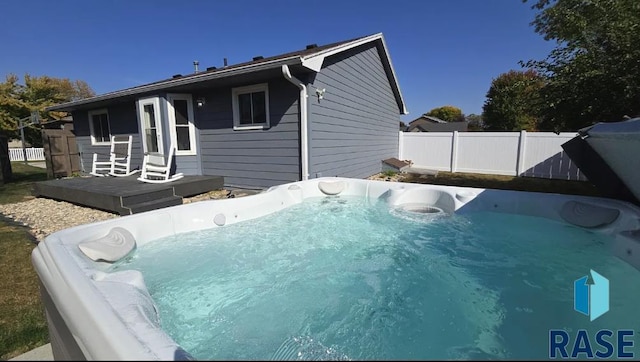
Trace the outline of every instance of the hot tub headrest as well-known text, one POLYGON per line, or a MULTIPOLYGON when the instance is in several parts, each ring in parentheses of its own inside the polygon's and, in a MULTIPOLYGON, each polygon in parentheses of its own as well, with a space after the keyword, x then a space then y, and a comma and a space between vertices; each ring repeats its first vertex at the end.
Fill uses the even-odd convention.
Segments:
POLYGON ((336 195, 340 193, 345 190, 347 185, 344 181, 340 181, 330 182, 329 182, 322 181, 318 182, 318 187, 324 194, 331 195, 336 195))
POLYGON ((95 261, 103 260, 109 262, 114 262, 122 258, 134 249, 136 244, 135 238, 133 236, 129 231, 121 227, 114 227, 109 231, 107 235, 97 239, 83 242, 78 244, 79 249, 88 257, 95 261))
POLYGON ((593 228, 610 224, 618 218, 620 211, 616 209, 599 206, 594 205, 572 200, 565 203, 560 211, 560 215, 563 219, 571 224, 587 228, 593 228))

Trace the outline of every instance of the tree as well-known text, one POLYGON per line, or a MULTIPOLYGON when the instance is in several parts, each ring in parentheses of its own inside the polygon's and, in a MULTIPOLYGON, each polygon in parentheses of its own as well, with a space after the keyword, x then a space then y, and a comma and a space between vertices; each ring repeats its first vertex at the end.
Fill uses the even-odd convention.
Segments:
POLYGON ((465 119, 468 124, 468 130, 471 131, 480 131, 484 130, 485 126, 484 121, 482 115, 472 114, 470 114, 465 117, 465 119))
POLYGON ((557 130, 575 130, 599 121, 620 121, 625 115, 632 116, 640 115, 640 46, 640 0, 522 0, 533 2, 532 8, 538 11, 532 23, 536 32, 544 36, 545 40, 555 40, 557 44, 545 60, 521 62, 524 66, 535 69, 546 78, 546 85, 541 92, 542 102, 542 128, 557 130))
POLYGON ((544 79, 533 70, 521 71, 512 70, 499 76, 492 81, 486 96, 486 100, 483 107, 483 120, 487 130, 515 131, 526 130, 536 130, 538 126, 540 102, 540 90, 544 84, 544 79))
POLYGON ((436 117, 442 120, 449 122, 453 122, 464 121, 464 117, 460 108, 455 107, 453 106, 448 105, 436 108, 434 108, 424 115, 436 117))
MULTIPOLYGON (((43 121, 62 118, 68 114, 64 112, 45 112, 44 108, 60 103, 77 100, 93 96, 94 92, 86 82, 78 80, 74 81, 67 79, 54 78, 46 76, 36 77, 25 74, 25 85, 20 84, 17 75, 9 74, 3 83, 0 83, 0 130, 10 138, 20 138, 19 120, 29 116, 32 111, 38 111, 43 121)), ((25 128, 25 140, 35 146, 41 145, 41 135, 37 126, 30 126, 25 128)))

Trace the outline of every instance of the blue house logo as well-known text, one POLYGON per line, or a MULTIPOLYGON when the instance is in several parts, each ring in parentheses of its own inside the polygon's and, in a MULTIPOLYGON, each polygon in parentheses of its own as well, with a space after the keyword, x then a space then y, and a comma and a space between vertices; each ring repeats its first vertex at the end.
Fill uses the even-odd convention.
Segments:
POLYGON ((591 280, 588 274, 574 281, 574 309, 579 312, 590 317, 591 322, 609 311, 609 280, 593 270, 590 270, 591 280))
MULTIPOLYGON (((560 358, 565 359, 571 359, 582 358, 591 359, 595 358, 600 359, 610 358, 625 359, 633 359, 635 355, 633 349, 635 344, 634 337, 636 332, 632 329, 620 329, 616 330, 602 329, 590 335, 586 329, 580 329, 575 332, 575 336, 564 329, 549 329, 549 355, 550 359, 560 358)), ((609 311, 609 280, 591 269, 590 274, 574 281, 574 309, 579 312, 590 317, 591 322, 609 311)))

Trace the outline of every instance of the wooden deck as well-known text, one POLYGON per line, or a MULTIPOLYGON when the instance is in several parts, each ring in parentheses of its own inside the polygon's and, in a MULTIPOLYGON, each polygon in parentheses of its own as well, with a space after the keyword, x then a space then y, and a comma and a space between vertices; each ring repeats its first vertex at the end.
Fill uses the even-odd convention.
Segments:
POLYGON ((54 199, 125 215, 131 214, 182 204, 182 197, 187 197, 215 190, 222 190, 224 178, 219 176, 185 176, 181 179, 163 184, 149 184, 137 180, 138 174, 127 177, 79 177, 44 181, 35 183, 33 189, 34 196, 54 199))

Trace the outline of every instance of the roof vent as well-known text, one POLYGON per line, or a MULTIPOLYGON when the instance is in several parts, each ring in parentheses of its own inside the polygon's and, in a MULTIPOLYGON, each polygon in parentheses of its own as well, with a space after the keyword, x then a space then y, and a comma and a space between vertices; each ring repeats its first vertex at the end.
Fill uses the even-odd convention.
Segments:
POLYGON ((183 76, 180 74, 176 74, 171 77, 173 78, 179 78, 183 76))
POLYGON ((261 60, 265 58, 262 56, 255 56, 257 57, 253 57, 253 61, 261 60))
POLYGON ((229 66, 228 65, 228 61, 226 57, 223 59, 224 68, 225 67, 229 66))
POLYGON ((318 45, 314 43, 315 44, 312 44, 306 45, 306 49, 310 49, 317 48, 318 46, 318 45))
POLYGON ((207 67, 206 70, 208 71, 215 70, 218 68, 215 66, 210 66, 212 67, 207 67))

